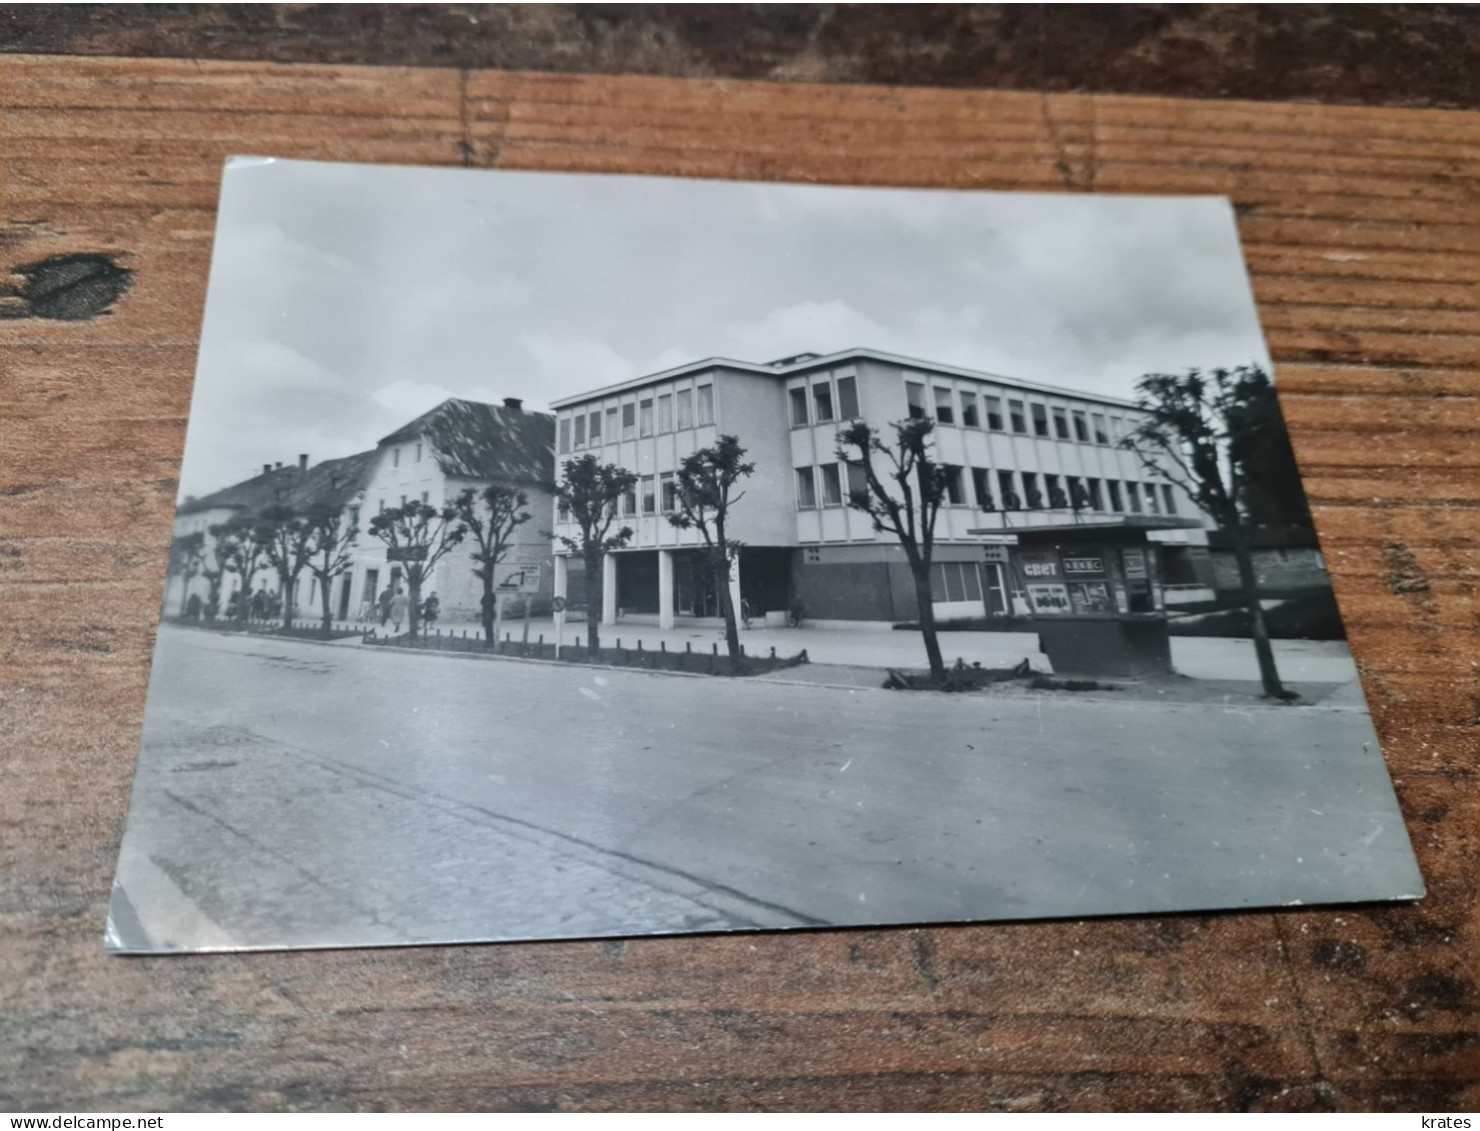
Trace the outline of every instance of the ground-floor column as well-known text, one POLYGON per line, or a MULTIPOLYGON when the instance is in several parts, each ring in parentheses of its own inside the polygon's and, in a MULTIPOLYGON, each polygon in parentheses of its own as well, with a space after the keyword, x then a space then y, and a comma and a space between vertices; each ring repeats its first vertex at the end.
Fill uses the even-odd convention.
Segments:
POLYGON ((615 554, 610 552, 603 555, 602 576, 602 598, 601 621, 602 625, 615 625, 617 618, 617 562, 615 554))
POLYGON ((674 592, 674 551, 659 549, 658 554, 658 578, 659 628, 673 628, 675 623, 674 610, 675 603, 674 592))
POLYGON ((556 555, 554 559, 553 590, 553 596, 563 599, 567 597, 568 575, 568 558, 563 555, 556 555))
POLYGON ((729 573, 729 584, 730 596, 736 619, 737 624, 742 623, 742 604, 740 578, 740 565, 739 554, 736 553, 730 564, 729 573))

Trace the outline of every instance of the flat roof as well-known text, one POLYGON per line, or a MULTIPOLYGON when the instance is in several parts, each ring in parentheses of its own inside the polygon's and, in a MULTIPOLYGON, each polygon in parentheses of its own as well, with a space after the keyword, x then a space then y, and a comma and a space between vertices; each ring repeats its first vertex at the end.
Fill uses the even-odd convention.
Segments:
POLYGON ((711 357, 550 402, 550 407, 556 410, 714 368, 723 368, 754 376, 787 377, 812 370, 827 368, 853 360, 874 360, 907 368, 997 383, 1040 394, 1068 397, 1122 408, 1136 409, 1135 402, 1122 398, 1030 381, 995 373, 917 359, 862 347, 855 347, 820 356, 798 355, 801 359, 784 364, 758 363, 719 357, 711 357))

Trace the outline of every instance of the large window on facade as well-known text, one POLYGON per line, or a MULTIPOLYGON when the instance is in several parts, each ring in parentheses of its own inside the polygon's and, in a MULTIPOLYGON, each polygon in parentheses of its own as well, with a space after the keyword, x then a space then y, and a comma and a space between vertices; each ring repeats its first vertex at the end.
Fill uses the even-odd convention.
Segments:
POLYGON ((1047 494, 1048 506, 1053 509, 1069 509, 1069 500, 1061 483, 1060 476, 1055 474, 1044 474, 1044 481, 1047 494))
POLYGON ((960 395, 962 415, 961 419, 962 425, 966 427, 977 428, 981 427, 978 405, 978 398, 975 393, 963 390, 960 395))
POLYGON ((997 472, 1000 495, 1003 508, 1009 510, 1021 509, 1023 505, 1023 499, 1016 489, 1013 471, 1003 470, 997 472))
POLYGON ((1142 513, 1142 506, 1139 487, 1135 481, 1124 481, 1124 488, 1129 510, 1133 513, 1142 513))
POLYGON ((1047 503, 1039 486, 1038 477, 1035 473, 1023 472, 1021 475, 1025 506, 1030 509, 1043 509, 1047 503))
POLYGON ((640 483, 641 501, 641 514, 646 515, 651 515, 655 513, 656 508, 655 477, 650 475, 641 477, 640 483))
POLYGON ((1033 424, 1034 436, 1048 438, 1050 434, 1046 408, 1043 404, 1033 403, 1030 407, 1033 424))
POLYGON ((936 420, 942 424, 955 424, 954 400, 953 391, 949 388, 933 387, 936 420))
POLYGON ((712 383, 696 387, 697 413, 697 424, 701 426, 714 424, 714 392, 712 383))
POLYGON ((558 436, 558 451, 562 454, 570 452, 570 422, 569 418, 563 418, 559 421, 558 436))
POLYGON ((1121 512, 1125 510, 1119 483, 1112 479, 1107 479, 1105 484, 1107 492, 1110 509, 1116 512, 1121 512))
POLYGON ((812 386, 814 420, 818 423, 826 423, 835 419, 832 389, 830 381, 825 380, 812 386))
POLYGON ((946 473, 945 484, 945 500, 947 504, 956 506, 963 505, 965 501, 962 478, 962 467, 955 465, 945 465, 943 469, 946 473))
POLYGON ((608 440, 614 443, 618 438, 618 409, 614 407, 605 409, 605 433, 608 440))
POLYGON ((859 404, 857 392, 856 379, 851 376, 837 378, 837 387, 840 419, 846 420, 855 418, 860 415, 859 404))
POLYGON ((1108 445, 1110 441, 1106 420, 1103 414, 1093 414, 1091 418, 1095 444, 1108 445))
POLYGON ((1001 398, 994 396, 984 396, 984 402, 987 427, 992 430, 1001 431, 1004 427, 1004 421, 1001 398))
POLYGON ((622 517, 631 517, 636 514, 637 506, 637 491, 635 484, 627 488, 622 497, 622 517))
POLYGON ((990 511, 996 509, 991 488, 990 471, 984 468, 972 468, 971 473, 974 495, 978 509, 990 511))
POLYGON ((1088 497, 1093 510, 1104 511, 1103 499, 1100 480, 1096 478, 1089 478, 1086 480, 1088 497))
POLYGON ((677 429, 687 429, 693 427, 692 402, 692 390, 684 389, 678 391, 675 395, 676 425, 677 429))
POLYGON ((1160 513, 1160 508, 1155 484, 1148 483, 1141 485, 1143 486, 1146 510, 1149 514, 1156 515, 1160 513))
POLYGON ((1072 416, 1075 439, 1079 442, 1090 443, 1090 436, 1087 417, 1084 412, 1074 411, 1072 416))
POLYGON ((1165 512, 1169 515, 1176 515, 1178 511, 1173 489, 1170 485, 1162 484, 1161 489, 1165 506, 1165 512))
POLYGON ((621 406, 622 422, 622 440, 630 440, 635 437, 636 429, 636 404, 629 403, 621 406))
POLYGON ((1061 407, 1054 407, 1052 411, 1054 432, 1057 439, 1066 441, 1071 439, 1067 410, 1061 407))
POLYGON ((665 513, 671 513, 677 511, 677 494, 674 474, 665 472, 660 478, 661 509, 665 513))
POLYGON ((823 464, 820 469, 821 473, 824 505, 832 507, 841 506, 843 502, 840 471, 836 463, 823 464))
POLYGON ((584 446, 586 441, 586 432, 587 418, 585 414, 575 416, 573 421, 574 429, 573 445, 578 448, 584 446))
POLYGON ((601 434, 602 415, 600 411, 592 411, 589 416, 589 440, 592 446, 597 446, 600 442, 601 434))
POLYGON ((797 503, 798 507, 804 509, 817 507, 817 497, 814 473, 814 467, 797 468, 795 474, 796 481, 797 503))
POLYGON ((789 399, 791 415, 791 423, 793 427, 801 427, 809 424, 807 397, 807 391, 805 387, 789 389, 789 399))
POLYGON ((643 438, 653 435, 654 421, 654 406, 652 398, 639 401, 639 433, 643 438))
POLYGON ((936 562, 931 567, 932 598, 936 602, 980 601, 982 597, 978 562, 936 562))
POLYGON ((911 419, 918 419, 927 416, 924 398, 924 385, 914 382, 906 382, 907 415, 911 419))
POLYGON ((672 432, 673 428, 673 398, 671 394, 663 394, 657 397, 657 432, 662 433, 672 432))
POLYGON ((1089 508, 1090 503, 1089 495, 1082 479, 1077 476, 1067 476, 1068 492, 1071 506, 1077 510, 1089 508))
POLYGON ((866 474, 863 467, 860 463, 851 461, 846 464, 848 498, 850 502, 856 497, 860 495, 868 498, 869 490, 866 474))

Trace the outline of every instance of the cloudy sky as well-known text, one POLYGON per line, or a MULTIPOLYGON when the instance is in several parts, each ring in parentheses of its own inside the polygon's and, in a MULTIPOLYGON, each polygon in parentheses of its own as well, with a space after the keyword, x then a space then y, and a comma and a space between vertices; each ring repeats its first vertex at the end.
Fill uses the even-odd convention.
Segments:
POLYGON ((762 362, 806 351, 824 353, 860 346, 1047 383, 1128 397, 1142 373, 1267 361, 1228 205, 1220 198, 1148 198, 842 188, 610 176, 403 168, 237 159, 226 173, 180 493, 203 494, 306 451, 314 462, 359 451, 449 396, 495 401, 517 395, 536 409, 559 397, 713 355, 762 362))

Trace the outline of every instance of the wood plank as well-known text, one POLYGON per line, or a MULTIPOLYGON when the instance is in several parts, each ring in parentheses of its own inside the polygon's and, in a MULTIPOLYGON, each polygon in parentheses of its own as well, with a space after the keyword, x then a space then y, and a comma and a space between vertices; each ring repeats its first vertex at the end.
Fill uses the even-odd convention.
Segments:
POLYGON ((0 1045, 0 1071, 21 1107, 524 1107, 954 1106, 1022 1109, 1118 1107, 1395 1108, 1474 1102, 1480 888, 1474 767, 1480 748, 1473 652, 1477 561, 1480 234, 1473 214, 1480 114, 1095 96, 402 69, 0 56, 1 270, 75 251, 109 253, 135 274, 111 312, 80 322, 0 322, 0 499, 0 744, 0 820, 26 834, 7 839, 0 889, 0 987, 27 1041, 0 1045), (140 729, 223 158, 234 151, 339 159, 887 184, 1229 194, 1235 205, 1288 416, 1373 712, 1433 894, 1417 906, 1070 923, 125 962, 105 960, 97 945, 140 729))

